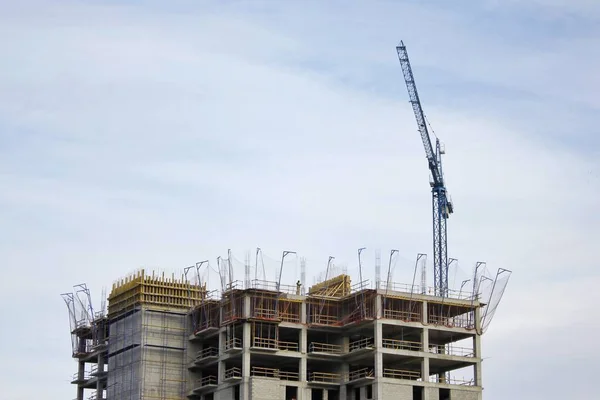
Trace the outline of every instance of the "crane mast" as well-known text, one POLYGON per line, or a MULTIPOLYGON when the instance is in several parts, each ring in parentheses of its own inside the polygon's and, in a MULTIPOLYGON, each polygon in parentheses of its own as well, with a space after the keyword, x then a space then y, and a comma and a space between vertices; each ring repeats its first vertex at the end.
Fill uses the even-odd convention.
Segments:
POLYGON ((442 157, 443 151, 437 137, 434 150, 428 130, 407 52, 405 45, 402 41, 396 48, 413 110, 426 155, 431 176, 433 223, 434 284, 435 295, 446 296, 448 292, 448 271, 447 238, 446 220, 453 211, 453 206, 448 197, 443 175, 442 164, 442 157))

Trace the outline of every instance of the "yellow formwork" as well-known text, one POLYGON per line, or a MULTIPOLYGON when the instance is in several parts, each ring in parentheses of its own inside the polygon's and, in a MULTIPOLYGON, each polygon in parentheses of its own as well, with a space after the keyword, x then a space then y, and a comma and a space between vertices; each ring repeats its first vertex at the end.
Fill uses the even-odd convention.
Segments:
POLYGON ((351 276, 344 274, 342 274, 337 276, 317 284, 316 284, 309 288, 308 295, 313 296, 342 297, 349 295, 351 291, 351 276))
POLYGON ((177 280, 173 275, 170 279, 163 274, 159 276, 154 274, 148 276, 143 269, 114 283, 110 294, 108 298, 108 316, 111 317, 122 312, 126 312, 138 305, 147 304, 151 304, 155 306, 162 306, 166 308, 188 309, 199 304, 206 295, 206 286, 194 285, 182 278, 177 280))

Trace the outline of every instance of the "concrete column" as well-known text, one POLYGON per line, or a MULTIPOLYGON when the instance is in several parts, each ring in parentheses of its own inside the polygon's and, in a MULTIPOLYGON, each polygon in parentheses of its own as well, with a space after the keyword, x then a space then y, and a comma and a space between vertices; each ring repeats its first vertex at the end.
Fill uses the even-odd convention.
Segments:
POLYGON ((307 322, 307 305, 305 301, 303 301, 300 306, 300 321, 302 324, 306 324, 307 322))
POLYGON ((474 355, 478 360, 474 367, 474 378, 476 386, 482 387, 482 372, 481 361, 482 357, 481 346, 481 334, 480 336, 481 328, 481 308, 477 307, 475 310, 475 335, 473 338, 473 345, 474 355))
MULTIPOLYGON (((345 380, 347 375, 349 372, 349 368, 348 363, 344 362, 343 362, 340 369, 340 373, 342 377, 343 380, 345 380)), ((347 399, 347 385, 343 384, 341 385, 340 386, 340 397, 339 395, 340 400, 344 400, 347 399)), ((348 339, 345 340, 347 346, 348 339)))
POLYGON ((103 399, 104 382, 103 378, 104 366, 104 354, 105 353, 101 352, 98 355, 98 361, 97 365, 98 377, 96 388, 96 399, 100 400, 103 399))
POLYGON ((422 316, 422 323, 426 325, 428 324, 428 305, 427 301, 423 301, 422 308, 423 306, 422 311, 423 315, 422 316))
MULTIPOLYGON (((78 364, 78 374, 77 376, 79 381, 83 381, 85 377, 85 363, 81 361, 78 364)), ((77 391, 77 399, 79 400, 83 400, 84 398, 84 389, 78 382, 77 391)))
POLYGON ((383 325, 381 321, 375 321, 375 330, 374 334, 375 350, 375 378, 383 377, 383 370, 382 337, 382 329, 383 325))
POLYGON ((429 380, 429 329, 424 327, 421 333, 421 338, 423 349, 425 356, 422 362, 421 368, 422 380, 427 383, 429 380))
MULTIPOLYGON (((377 399, 383 399, 383 388, 381 380, 383 377, 383 368, 382 338, 383 324, 380 320, 376 320, 375 323, 374 341, 375 343, 375 358, 374 362, 375 370, 375 380, 372 385, 373 387, 373 397, 377 399)), ((366 398, 365 387, 361 387, 361 398, 366 398)))
MULTIPOLYGON (((300 332, 300 350, 302 357, 299 362, 299 370, 300 382, 304 382, 308 379, 307 372, 307 360, 306 356, 308 348, 307 339, 307 328, 303 327, 300 332)), ((299 389, 299 397, 300 395, 300 391, 299 389)))
POLYGON ((240 395, 241 399, 246 400, 250 400, 250 381, 251 357, 250 353, 251 335, 251 325, 249 322, 245 322, 243 326, 243 342, 242 365, 242 382, 240 386, 240 395))
POLYGON ((382 296, 378 294, 375 298, 374 301, 375 301, 375 305, 376 319, 380 319, 383 318, 382 301, 382 296))
POLYGON ((244 309, 243 314, 244 318, 250 318, 251 314, 251 298, 249 295, 245 295, 247 296, 244 296, 243 303, 244 309))

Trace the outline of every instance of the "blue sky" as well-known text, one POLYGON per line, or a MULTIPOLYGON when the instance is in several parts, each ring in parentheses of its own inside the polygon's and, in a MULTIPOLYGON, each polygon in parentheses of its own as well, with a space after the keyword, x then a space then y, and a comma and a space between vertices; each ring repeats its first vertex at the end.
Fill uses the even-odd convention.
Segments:
MULTIPOLYGON (((449 222, 449 254, 461 261, 456 281, 469 275, 476 261, 487 261, 489 269, 506 268, 514 271, 505 299, 484 339, 485 399, 585 399, 592 398, 598 323, 595 319, 600 277, 594 249, 599 241, 597 204, 600 187, 598 112, 600 44, 600 5, 590 0, 488 1, 477 2, 407 1, 371 2, 198 2, 0 1, 0 154, 0 250, 4 278, 0 282, 0 307, 7 329, 0 330, 0 374, 7 399, 28 399, 31 381, 46 389, 49 398, 74 397, 68 381, 76 366, 70 358, 67 311, 59 296, 74 284, 88 282, 98 303, 102 287, 140 266, 176 272, 197 261, 224 255, 230 247, 239 261, 258 245, 275 260, 283 250, 295 250, 307 258, 309 283, 325 269, 329 255, 355 273, 357 248, 365 246, 366 274, 372 279, 375 249, 381 250, 385 265, 389 249, 399 249, 401 256, 394 273, 395 281, 409 281, 417 252, 431 253, 430 196, 426 163, 394 47, 402 39, 407 45, 423 105, 434 130, 446 144, 445 174, 457 210, 449 222), (555 376, 579 376, 578 384, 544 384, 555 376)), ((293 283, 299 274, 295 260, 283 277, 293 283)))

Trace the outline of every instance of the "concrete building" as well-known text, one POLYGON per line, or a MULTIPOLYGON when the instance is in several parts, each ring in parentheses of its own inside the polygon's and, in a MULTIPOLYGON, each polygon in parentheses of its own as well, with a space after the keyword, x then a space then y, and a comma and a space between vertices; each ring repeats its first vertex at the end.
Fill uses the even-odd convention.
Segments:
POLYGON ((348 275, 340 275, 312 287, 302 296, 297 285, 288 286, 266 281, 231 282, 219 296, 187 281, 146 275, 143 271, 114 285, 109 297, 108 316, 108 371, 103 398, 110 400, 154 399, 239 400, 363 400, 369 399, 434 400, 476 400, 482 398, 481 355, 481 310, 484 305, 470 294, 451 292, 443 298, 427 294, 427 289, 382 282, 375 288, 368 288, 365 282, 352 285, 348 275), (458 381, 452 371, 471 370, 468 379, 458 381))

